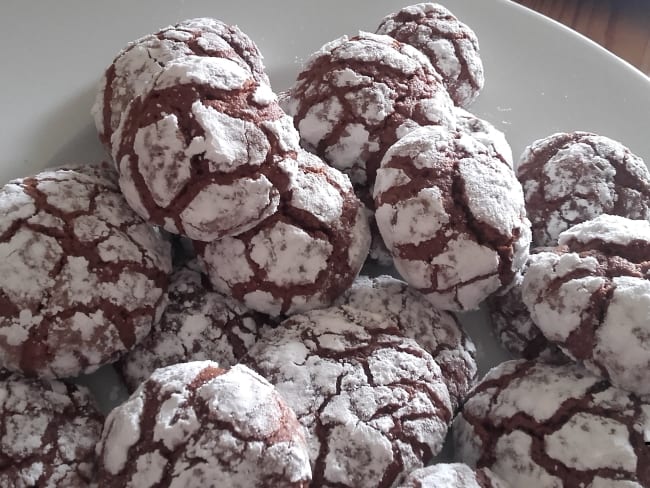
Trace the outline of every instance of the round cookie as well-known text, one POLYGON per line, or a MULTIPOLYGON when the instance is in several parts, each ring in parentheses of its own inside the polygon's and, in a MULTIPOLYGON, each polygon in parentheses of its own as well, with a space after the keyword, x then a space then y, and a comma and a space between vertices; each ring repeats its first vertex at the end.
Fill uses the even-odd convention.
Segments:
POLYGON ((510 284, 526 262, 530 238, 529 222, 526 218, 522 190, 510 167, 492 154, 488 148, 472 136, 437 126, 428 126, 416 130, 401 139, 388 150, 377 173, 374 195, 376 208, 375 218, 384 241, 393 256, 395 266, 405 280, 424 295, 439 309, 456 311, 475 309, 484 298, 510 284))
POLYGON ((487 468, 482 468, 474 470, 465 464, 459 463, 453 463, 449 464, 441 463, 414 470, 398 488, 506 488, 510 487, 487 468))
POLYGON ((116 173, 107 163, 70 168, 45 171, 35 176, 11 181, 0 190, 0 344, 0 366, 10 370, 45 377, 67 377, 91 372, 103 365, 114 361, 146 336, 165 306, 165 295, 171 264, 170 244, 130 209, 119 191, 116 173))
POLYGON ((483 144, 490 150, 492 155, 500 159, 511 167, 514 167, 512 150, 506 138, 504 133, 497 129, 489 122, 459 107, 455 107, 454 112, 456 116, 456 129, 472 136, 483 144))
POLYGON ((294 411, 307 432, 313 476, 312 487, 386 488, 398 483, 410 470, 421 467, 440 451, 452 416, 450 399, 439 368, 431 356, 411 339, 403 337, 396 324, 374 314, 347 306, 340 306, 293 316, 262 336, 242 361, 257 370, 271 381, 294 411))
POLYGON ((100 141, 110 149, 111 138, 130 102, 135 98, 148 90, 155 77, 169 63, 185 56, 198 56, 226 58, 251 72, 252 76, 262 83, 269 85, 268 78, 264 71, 261 54, 251 39, 236 26, 231 26, 213 18, 196 18, 183 21, 129 43, 116 57, 103 75, 92 111, 100 141))
POLYGON ((442 124, 453 125, 452 102, 440 78, 424 55, 412 47, 401 43, 389 37, 363 32, 352 38, 344 36, 326 44, 308 59, 289 93, 290 97, 286 105, 287 113, 293 117, 304 147, 320 156, 331 165, 348 174, 353 184, 362 192, 371 191, 377 169, 383 155, 390 145, 408 132, 421 125, 442 124))
POLYGON ((275 212, 279 204, 279 185, 274 169, 278 159, 294 154, 298 147, 298 137, 291 120, 278 105, 276 97, 267 84, 258 80, 250 71, 228 57, 212 57, 189 55, 174 59, 157 72, 145 91, 130 102, 112 139, 112 155, 120 174, 120 187, 132 208, 151 223, 196 240, 208 241, 244 232, 275 212))
POLYGON ((460 21, 444 6, 434 3, 421 3, 406 7, 384 18, 378 28, 377 33, 391 36, 401 42, 415 47, 427 56, 438 73, 442 76, 443 82, 455 104, 462 107, 468 107, 478 95, 484 84, 484 71, 480 56, 478 39, 472 29, 460 21))
POLYGON ((174 364, 199 360, 212 360, 225 368, 235 365, 258 338, 259 329, 266 323, 262 316, 250 311, 234 300, 211 290, 203 284, 203 278, 195 261, 191 261, 184 266, 176 270, 170 279, 168 294, 169 302, 159 322, 153 326, 151 333, 139 344, 119 361, 118 366, 126 383, 131 391, 135 390, 140 383, 144 381, 158 368, 174 364))
POLYGON ((232 488, 264 487, 283 488, 307 488, 311 477, 307 448, 302 427, 275 389, 263 378, 246 367, 238 365, 225 371, 212 361, 197 361, 160 368, 132 394, 126 402, 113 410, 107 418, 98 448, 98 486, 107 488, 132 486, 140 488, 200 488, 210 486, 220 486, 232 488))
POLYGON ((403 335, 414 340, 431 355, 441 369, 443 379, 450 394, 452 405, 454 412, 476 380, 477 371, 476 356, 476 347, 468 336, 464 333, 455 317, 451 314, 434 309, 421 294, 411 288, 404 282, 389 276, 370 277, 360 276, 344 294, 336 301, 336 305, 346 305, 375 314, 397 327, 403 335))
POLYGON ((650 396, 650 222, 643 220, 632 220, 617 216, 602 215, 592 220, 577 225, 560 234, 560 247, 551 252, 540 253, 530 265, 522 283, 523 299, 538 327, 549 341, 560 346, 565 353, 594 372, 605 377, 617 386, 642 396, 650 396))
POLYGON ((513 487, 553 488, 560 487, 610 488, 639 488, 650 486, 650 452, 647 445, 650 440, 650 405, 601 379, 575 364, 557 365, 531 361, 516 360, 503 363, 490 371, 468 397, 452 428, 456 457, 472 466, 487 467, 513 487))
POLYGON ((0 471, 0 487, 51 487, 84 488, 90 487, 95 474, 95 446, 100 437, 103 420, 86 389, 54 380, 50 381, 24 378, 6 371, 0 371, 0 456, 2 467, 0 471))
POLYGON ((532 223, 533 243, 538 246, 555 246, 560 233, 575 224, 592 219, 602 214, 612 214, 634 219, 650 220, 650 173, 642 160, 621 144, 609 138, 586 132, 558 133, 536 141, 526 148, 517 167, 517 175, 523 185, 528 215, 532 223))
POLYGON ((325 164, 317 157, 301 150, 296 159, 288 158, 276 164, 277 178, 285 181, 281 194, 282 204, 279 211, 254 228, 235 237, 229 237, 206 244, 196 243, 197 253, 204 264, 212 284, 220 292, 241 301, 251 309, 274 316, 299 312, 328 305, 350 285, 358 273, 368 253, 370 234, 363 204, 357 199, 346 176, 325 164))
POLYGON ((533 248, 522 273, 517 276, 511 286, 502 292, 491 295, 486 301, 487 308, 498 339, 505 348, 517 357, 528 359, 538 359, 547 362, 560 364, 569 360, 557 346, 550 343, 544 336, 532 319, 522 297, 522 289, 523 277, 530 263, 534 261, 536 253, 542 252, 551 248, 533 248))

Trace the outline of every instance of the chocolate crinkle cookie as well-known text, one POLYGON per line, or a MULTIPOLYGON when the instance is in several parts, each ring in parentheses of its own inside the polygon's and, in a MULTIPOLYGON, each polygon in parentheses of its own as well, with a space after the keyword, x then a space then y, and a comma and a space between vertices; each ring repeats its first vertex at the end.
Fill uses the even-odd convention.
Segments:
POLYGON ((164 69, 156 74, 147 91, 134 99, 129 105, 113 137, 113 157, 120 174, 120 186, 128 202, 143 218, 172 232, 197 240, 208 241, 245 232, 278 210, 280 181, 276 180, 274 169, 278 159, 295 153, 298 148, 298 136, 289 117, 284 114, 269 86, 258 81, 249 70, 227 57, 206 57, 193 55, 179 58, 165 65, 164 69))
POLYGON ((53 380, 28 379, 6 371, 0 371, 0 481, 0 486, 4 488, 50 487, 89 488, 94 480, 95 470, 95 446, 101 435, 103 418, 96 408, 88 391, 83 388, 53 380))
POLYGON ((387 152, 378 171, 374 192, 377 223, 385 244, 391 252, 396 269, 408 283, 422 293, 439 309, 456 311, 474 309, 489 295, 510 285, 525 264, 530 240, 529 222, 526 217, 522 189, 511 168, 497 157, 482 143, 468 134, 449 130, 441 126, 428 126, 412 132, 393 145, 387 152))
POLYGON ((491 151, 492 155, 503 161, 511 167, 513 167, 513 159, 512 150, 503 132, 497 129, 489 122, 459 107, 454 107, 454 113, 456 116, 456 128, 461 132, 469 134, 486 146, 491 151))
POLYGON ((312 487, 384 488, 393 486, 411 470, 421 467, 440 451, 452 416, 451 402, 440 369, 431 356, 411 339, 403 337, 396 324, 379 315, 346 306, 340 306, 293 316, 262 336, 242 362, 251 366, 271 381, 285 399, 307 431, 313 476, 312 487))
POLYGON ((469 106, 479 94, 484 84, 484 71, 480 56, 478 39, 472 29, 460 21, 444 6, 434 3, 422 3, 406 7, 384 18, 377 30, 378 34, 388 35, 423 52, 429 59, 438 73, 442 76, 444 84, 456 105, 463 107, 469 106))
POLYGON ((556 246, 559 234, 571 226, 594 218, 602 214, 612 214, 634 219, 650 219, 650 173, 642 160, 621 144, 609 138, 586 132, 556 133, 534 142, 522 154, 516 173, 523 186, 528 214, 532 223, 533 243, 538 246, 556 246))
POLYGON ((547 339, 561 348, 567 355, 580 362, 595 373, 605 377, 617 386, 642 396, 650 396, 650 222, 643 220, 632 220, 617 216, 602 215, 592 220, 577 225, 560 234, 559 241, 561 245, 554 251, 539 254, 529 267, 522 285, 523 299, 533 319, 547 339))
POLYGON ((170 244, 130 209, 119 191, 116 173, 107 163, 46 171, 34 176, 11 181, 0 190, 0 346, 0 366, 26 374, 47 377, 67 377, 92 372, 104 364, 114 361, 146 336, 162 312, 171 264, 170 244))
POLYGON ((205 283, 196 261, 191 261, 175 271, 171 278, 168 292, 169 302, 159 322, 153 326, 151 334, 119 361, 118 366, 130 390, 134 390, 158 368, 184 362, 200 360, 214 360, 222 367, 226 368, 235 365, 257 339, 261 328, 266 322, 263 316, 249 310, 234 300, 210 289, 205 283))
POLYGON ((576 364, 556 365, 532 361, 516 360, 503 363, 490 371, 470 394, 452 427, 456 457, 472 466, 490 469, 513 487, 555 488, 562 487, 606 488, 641 488, 650 486, 650 405, 615 387, 576 364))
POLYGON ((461 463, 441 463, 414 470, 398 488, 509 488, 510 486, 500 479, 490 470, 486 468, 481 468, 474 470, 465 464, 461 463))
POLYGON ((196 242, 197 252, 215 289, 242 302, 251 309, 274 316, 299 312, 328 305, 350 285, 358 273, 368 253, 370 236, 367 219, 363 205, 355 196, 348 178, 337 170, 328 166, 314 155, 301 151, 296 158, 287 158, 276 164, 277 179, 283 181, 280 210, 254 228, 235 237, 228 237, 207 244, 196 242))
POLYGON ((486 301, 487 308, 498 339, 507 350, 517 357, 527 359, 539 359, 546 362, 560 364, 569 360, 559 347, 549 342, 534 322, 527 307, 523 301, 522 292, 523 277, 530 263, 534 261, 537 253, 547 251, 552 248, 532 248, 528 260, 521 274, 517 276, 511 286, 502 292, 491 295, 486 301))
POLYGON ((421 125, 442 124, 453 125, 452 102, 442 83, 441 79, 424 55, 412 47, 385 36, 362 32, 353 37, 344 36, 326 44, 308 59, 289 93, 285 107, 299 131, 303 146, 322 157, 327 162, 349 175, 352 182, 362 192, 371 189, 381 158, 390 145, 408 132, 421 125))
POLYGON ((402 281, 389 276, 381 276, 374 278, 360 276, 344 294, 335 303, 339 305, 346 305, 375 314, 382 319, 388 321, 399 329, 403 335, 414 340, 431 355, 441 369, 443 380, 447 386, 454 411, 458 407, 466 394, 475 382, 477 373, 476 348, 470 338, 464 333, 455 317, 450 313, 436 310, 422 295, 402 281))
POLYGON ((224 58, 229 59, 245 70, 250 71, 251 75, 261 83, 269 84, 268 78, 264 71, 261 54, 250 38, 238 28, 211 18, 196 18, 183 21, 129 43, 115 58, 104 74, 92 110, 100 140, 110 149, 111 138, 128 106, 131 101, 148 90, 156 75, 170 63, 184 57, 193 56, 224 58))
POLYGON ((113 410, 107 418, 98 448, 98 487, 179 488, 201 488, 211 486, 234 488, 305 488, 309 486, 310 474, 309 458, 303 430, 293 413, 269 382, 246 367, 238 365, 224 371, 214 361, 197 361, 160 368, 134 392, 126 402, 113 410))

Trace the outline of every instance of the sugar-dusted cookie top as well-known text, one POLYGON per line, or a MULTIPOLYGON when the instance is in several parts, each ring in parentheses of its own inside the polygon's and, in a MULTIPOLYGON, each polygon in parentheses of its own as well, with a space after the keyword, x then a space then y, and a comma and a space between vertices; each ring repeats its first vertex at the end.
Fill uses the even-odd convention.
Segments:
POLYGON ((617 216, 602 215, 592 220, 577 225, 560 234, 560 241, 563 245, 549 252, 540 253, 529 266, 522 285, 522 297, 534 321, 547 339, 558 346, 567 354, 597 374, 604 376, 617 386, 640 395, 650 396, 650 275, 650 222, 643 220, 632 220, 617 216))
POLYGON ((650 465, 648 461, 648 443, 650 439, 650 405, 603 380, 576 364, 552 365, 540 362, 517 360, 503 363, 490 371, 471 393, 452 427, 456 457, 472 466, 489 468, 513 487, 555 488, 564 486, 598 488, 610 487, 641 488, 650 485, 650 465))
POLYGON ((62 169, 48 170, 34 176, 11 181, 0 190, 0 339, 0 365, 14 371, 47 377, 67 377, 94 371, 102 365, 114 361, 146 336, 164 308, 168 274, 171 270, 171 250, 167 240, 132 211, 119 191, 116 172, 107 163, 62 169))
POLYGON ((412 469, 421 467, 440 451, 452 416, 452 409, 448 391, 438 366, 431 356, 411 339, 404 337, 396 325, 375 314, 347 306, 340 306, 294 315, 261 337, 242 361, 261 373, 273 383, 306 429, 313 473, 312 486, 329 486, 359 488, 388 488, 398 482, 412 469))
POLYGON ((156 75, 168 64, 183 57, 192 56, 213 57, 229 59, 243 69, 250 71, 254 77, 268 85, 268 78, 264 71, 261 53, 251 39, 236 26, 226 24, 219 20, 211 18, 195 18, 186 20, 170 26, 131 42, 120 52, 106 70, 101 82, 92 111, 98 133, 101 141, 109 148, 112 135, 131 101, 148 90, 156 75))
POLYGON ((533 243, 538 246, 555 246, 560 233, 573 225, 592 219, 602 214, 612 214, 634 219, 650 220, 650 173, 643 160, 620 143, 609 138, 591 133, 578 131, 570 133, 557 133, 533 142, 522 154, 517 169, 517 175, 523 186, 528 214, 532 223, 533 243))
POLYGON ((522 189, 511 167, 477 139, 468 134, 438 126, 428 126, 415 130, 395 143, 386 153, 377 174, 374 195, 376 208, 375 217, 384 242, 391 252, 395 266, 405 280, 422 293, 437 307, 446 310, 473 310, 490 294, 509 285, 526 262, 530 238, 529 222, 526 217, 522 189))
POLYGON ((353 184, 360 189, 372 189, 376 171, 383 155, 390 145, 408 132, 421 125, 440 124, 453 125, 452 102, 442 83, 441 79, 426 57, 414 48, 386 36, 361 32, 355 37, 344 36, 328 43, 309 57, 288 93, 284 105, 299 132, 303 146, 316 153, 330 164, 348 174, 353 184))
POLYGON ((258 80, 252 72, 228 57, 211 57, 188 55, 173 60, 155 74, 147 89, 130 102, 112 138, 112 155, 120 174, 120 187, 130 205, 149 222, 163 227, 170 232, 208 242, 215 239, 244 232, 275 212, 279 204, 279 187, 283 183, 276 179, 274 170, 278 159, 294 154, 298 147, 298 135, 267 84, 258 80))
POLYGON ((224 238, 207 244, 197 243, 196 248, 215 289, 242 302, 251 309, 274 316, 299 312, 328 305, 350 285, 358 273, 368 253, 370 234, 364 206, 355 196, 348 178, 310 153, 300 151, 296 158, 288 158, 279 162, 275 169, 278 179, 284 181, 281 194, 281 206, 277 212, 252 229, 237 236, 224 238))
POLYGON ((158 368, 184 362, 209 359, 218 362, 223 369, 235 365, 258 338, 261 327, 268 321, 260 314, 253 312, 231 298, 212 290, 207 283, 207 279, 201 272, 196 261, 192 260, 179 268, 171 275, 168 293, 168 304, 158 323, 154 324, 150 333, 145 339, 119 361, 118 366, 129 388, 132 392, 158 368))
POLYGON ((386 275, 373 278, 359 276, 352 285, 335 303, 342 305, 346 305, 375 314, 379 318, 394 323, 405 336, 414 340, 431 355, 441 368, 443 381, 446 383, 454 409, 456 409, 476 380, 477 370, 475 345, 462 329, 455 317, 450 313, 438 310, 432 307, 425 297, 402 281, 386 275))
POLYGON ((512 150, 506 138, 505 134, 488 121, 480 118, 466 110, 459 107, 455 107, 454 112, 456 116, 456 129, 464 133, 467 133, 477 139, 483 144, 498 158, 505 162, 513 168, 513 159, 512 150))
POLYGON ((484 84, 484 73, 479 51, 479 43, 476 35, 470 27, 460 21, 444 6, 434 3, 420 3, 406 7, 385 17, 378 28, 376 33, 388 35, 421 51, 427 56, 438 73, 442 76, 444 84, 456 105, 467 108, 478 95, 484 84))
POLYGON ((276 488, 308 488, 311 475, 307 448, 303 431, 294 414, 270 383, 249 368, 237 365, 225 371, 212 361, 197 361, 160 368, 134 392, 125 403, 115 408, 107 417, 101 439, 97 447, 99 471, 98 482, 100 487, 176 488, 200 488, 208 486, 276 488))
POLYGON ((0 471, 0 487, 53 487, 90 488, 95 477, 95 446, 101 435, 103 418, 97 409, 88 391, 81 387, 53 380, 28 379, 6 371, 0 371, 0 457, 2 464, 0 471))

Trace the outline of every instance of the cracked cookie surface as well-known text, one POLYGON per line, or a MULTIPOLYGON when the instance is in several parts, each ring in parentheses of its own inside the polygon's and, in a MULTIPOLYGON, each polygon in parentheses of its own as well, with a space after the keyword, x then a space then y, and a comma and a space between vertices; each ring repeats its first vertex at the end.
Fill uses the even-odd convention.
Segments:
POLYGON ((455 107, 454 112, 456 119, 456 126, 457 130, 468 134, 478 140, 490 150, 492 155, 500 159, 511 167, 514 167, 512 150, 503 132, 499 130, 491 123, 459 107, 455 107))
POLYGON ((197 361, 174 365, 159 369, 133 393, 127 401, 108 415, 98 448, 98 487, 132 488, 200 488, 208 486, 222 486, 232 488, 264 487, 283 488, 308 488, 310 478, 309 460, 303 429, 273 386, 256 373, 240 364, 224 371, 214 361, 197 361))
POLYGON ((468 134, 449 130, 441 126, 428 126, 415 130, 393 145, 387 152, 377 173, 374 195, 376 209, 375 217, 384 242, 391 252, 395 266, 403 278, 440 309, 456 311, 474 309, 490 294, 509 285, 526 262, 530 240, 529 222, 526 217, 522 190, 511 167, 491 153, 487 147, 468 134))
POLYGON ((150 333, 145 339, 119 361, 118 367, 130 390, 134 390, 158 368, 184 362, 209 359, 217 362, 223 369, 236 364, 258 338, 262 326, 269 321, 260 314, 251 311, 234 300, 210 289, 204 282, 204 278, 195 260, 191 261, 171 274, 168 292, 168 304, 158 323, 154 324, 150 333))
POLYGON ((620 143, 609 138, 586 132, 558 133, 536 141, 526 148, 520 159, 516 173, 523 186, 528 214, 532 223, 533 243, 537 246, 555 246, 560 233, 571 226, 594 218, 602 214, 612 214, 634 219, 650 220, 650 173, 643 161, 620 143))
POLYGON ((650 222, 643 220, 632 220, 617 216, 602 215, 594 219, 574 226, 560 234, 559 241, 561 245, 552 252, 540 253, 526 273, 522 286, 523 299, 537 325, 547 339, 558 346, 570 357, 581 362, 596 374, 604 376, 616 386, 646 397, 650 396, 650 273, 650 222))
POLYGON ((280 209, 253 229, 233 237, 228 237, 206 244, 196 243, 197 253, 204 264, 215 289, 242 302, 251 309, 274 316, 294 313, 328 305, 350 285, 358 273, 368 253, 370 234, 363 204, 357 199, 346 176, 322 162, 319 158, 301 150, 296 157, 282 160, 275 167, 278 180, 282 180, 280 209))
POLYGON ((321 49, 310 56, 284 101, 285 110, 294 117, 294 123, 299 132, 303 146, 322 157, 325 161, 349 175, 352 182, 361 192, 371 190, 381 158, 390 145, 408 132, 421 125, 440 124, 453 125, 452 102, 439 76, 425 56, 414 48, 386 36, 361 32, 356 36, 349 38, 345 36, 325 44, 321 49))
POLYGON ((440 451, 452 416, 449 394, 438 366, 431 356, 411 339, 403 337, 396 325, 374 314, 347 306, 340 306, 293 316, 262 337, 243 360, 270 380, 293 409, 307 432, 313 475, 312 487, 386 488, 392 486, 411 470, 422 466, 440 451))
POLYGON ((95 446, 101 435, 103 418, 96 408, 88 391, 83 388, 53 380, 28 379, 6 371, 0 371, 0 486, 4 488, 20 488, 35 487, 52 488, 56 487, 85 488, 92 486, 95 472, 95 446))
POLYGON ((352 285, 335 303, 339 305, 346 305, 375 314, 397 327, 405 336, 414 340, 431 355, 441 369, 443 379, 449 391, 453 409, 456 410, 466 394, 476 381, 477 370, 475 345, 462 329, 454 316, 447 312, 435 310, 422 295, 402 281, 389 276, 370 278, 366 276, 359 276, 352 285))
POLYGON ((442 76, 443 82, 455 104, 462 107, 468 107, 478 95, 484 84, 484 75, 483 66, 479 53, 478 39, 472 29, 460 21, 444 6, 434 3, 421 3, 405 7, 399 11, 384 17, 376 33, 390 36, 401 42, 415 47, 426 55, 438 73, 442 76))
POLYGON ((119 192, 115 171, 107 163, 41 172, 36 176, 13 180, 0 190, 0 335, 0 362, 5 368, 26 374, 48 377, 65 377, 92 372, 104 364, 112 362, 144 338, 164 308, 168 274, 171 270, 171 253, 169 243, 130 209, 119 192))
POLYGON ((104 74, 92 110, 100 140, 110 149, 111 138, 128 106, 131 101, 148 90, 156 75, 168 64, 179 58, 190 56, 217 57, 231 60, 244 69, 248 69, 256 79, 268 85, 269 82, 262 63, 262 57, 257 47, 248 36, 235 26, 228 25, 216 19, 208 18, 196 18, 183 21, 129 43, 116 57, 104 74))
POLYGON ((112 155, 120 174, 120 187, 131 207, 149 222, 163 227, 170 232, 206 242, 248 230, 276 211, 279 204, 279 192, 274 170, 277 160, 294 154, 298 147, 298 136, 289 117, 285 115, 268 85, 226 54, 222 58, 191 55, 175 58, 155 74, 145 90, 130 102, 112 139, 112 155))
POLYGON ((532 361, 517 360, 503 363, 490 371, 471 393, 460 414, 455 418, 453 429, 456 457, 472 466, 487 467, 514 487, 534 486, 540 488, 572 487, 599 488, 641 488, 650 485, 650 453, 647 444, 650 440, 650 405, 615 387, 576 364, 553 365, 532 361))

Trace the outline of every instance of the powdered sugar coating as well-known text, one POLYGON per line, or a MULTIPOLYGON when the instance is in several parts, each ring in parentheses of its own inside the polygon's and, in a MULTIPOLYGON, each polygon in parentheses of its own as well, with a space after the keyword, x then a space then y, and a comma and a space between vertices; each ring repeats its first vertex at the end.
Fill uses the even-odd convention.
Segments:
POLYGON ((415 130, 393 145, 387 152, 378 171, 374 192, 377 223, 384 241, 393 256, 396 268, 409 284, 420 291, 436 306, 445 310, 466 310, 478 307, 480 302, 492 293, 510 284, 526 262, 530 238, 529 223, 525 215, 522 190, 510 167, 491 153, 481 142, 469 135, 449 130, 440 126, 430 126, 415 130))
MULTIPOLYGON (((239 68, 251 74, 265 86, 269 83, 262 62, 262 56, 253 42, 240 30, 235 26, 230 26, 216 19, 204 18, 197 18, 183 21, 129 43, 116 57, 104 74, 92 111, 100 138, 108 147, 110 140, 130 102, 150 89, 155 76, 169 64, 180 59, 195 56, 214 58, 206 64, 196 63, 197 68, 208 66, 210 62, 235 62, 239 68)), ((236 70, 220 70, 221 73, 232 73, 236 70)))
POLYGON ((359 271, 368 252, 370 238, 367 220, 361 203, 355 196, 348 179, 335 169, 326 165, 315 156, 301 150, 296 159, 289 158, 277 163, 277 180, 283 180, 281 209, 254 228, 235 237, 229 237, 206 244, 196 243, 197 251, 215 288, 220 292, 238 299, 251 309, 271 315, 288 314, 328 305, 350 285, 359 271))
POLYGON ((443 82, 455 104, 461 107, 468 107, 478 95, 484 84, 484 75, 482 62, 479 53, 478 39, 472 29, 460 21, 443 5, 432 3, 421 3, 406 7, 384 18, 377 30, 378 34, 388 35, 423 52, 429 59, 436 70, 442 76, 443 82))
POLYGON ((497 129, 489 122, 476 116, 460 107, 455 107, 454 112, 456 116, 456 128, 460 131, 469 134, 486 146, 496 157, 507 163, 510 167, 514 167, 512 150, 506 138, 504 133, 497 129))
POLYGON ((355 187, 372 188, 376 170, 384 153, 392 143, 409 131, 422 125, 441 124, 453 125, 452 102, 442 85, 440 78, 424 55, 413 48, 388 37, 361 32, 356 37, 344 36, 328 43, 307 60, 293 87, 289 90, 284 105, 287 112, 294 117, 294 123, 300 133, 303 146, 316 153, 332 165, 349 175, 355 187))
POLYGON ((571 226, 594 218, 602 214, 612 214, 634 219, 650 220, 650 173, 643 161, 618 142, 603 136, 585 132, 558 133, 533 142, 522 154, 517 170, 517 175, 524 188, 527 209, 532 225, 534 244, 540 246, 556 245, 559 234, 571 226))
POLYGON ((293 409, 307 431, 313 475, 312 486, 334 487, 379 488, 393 486, 411 469, 420 467, 440 450, 452 413, 448 392, 436 362, 411 339, 404 338, 395 324, 378 315, 347 306, 341 306, 292 316, 274 330, 262 335, 243 362, 259 371, 271 381, 293 409))
POLYGON ((532 319, 522 297, 522 287, 523 277, 530 263, 534 261, 536 254, 548 248, 533 248, 522 273, 517 276, 509 288, 500 293, 495 294, 489 297, 486 302, 490 317, 498 339, 505 348, 517 357, 528 359, 539 359, 543 361, 559 364, 567 361, 568 359, 557 346, 551 344, 544 336, 532 319))
POLYGON ((613 219, 600 217, 598 222, 582 224, 579 229, 571 228, 562 239, 569 248, 559 248, 555 251, 542 253, 529 268, 522 286, 523 299, 530 311, 533 319, 547 339, 560 346, 562 350, 594 372, 607 378, 615 385, 642 396, 650 394, 650 249, 650 239, 642 238, 648 222, 614 219, 621 224, 613 228, 611 236, 606 233, 600 236, 591 232, 603 227, 603 222, 613 219))
POLYGON ((0 375, 0 453, 3 461, 0 471, 0 487, 32 487, 53 488, 63 486, 73 488, 83 488, 91 486, 95 471, 94 447, 100 436, 102 427, 102 416, 97 410, 88 391, 80 387, 55 381, 28 379, 3 371, 0 375))
POLYGON ((153 326, 151 334, 117 363, 122 374, 131 391, 135 390, 139 384, 149 378, 155 369, 178 363, 210 359, 215 361, 225 368, 235 365, 258 338, 259 330, 265 323, 264 317, 250 311, 237 302, 206 287, 196 261, 191 261, 174 272, 170 279, 169 292, 169 302, 159 322, 153 326))
POLYGON ((634 396, 616 388, 575 364, 553 365, 537 362, 520 360, 507 362, 491 370, 470 395, 453 426, 454 438, 460 458, 477 467, 487 467, 513 486, 555 487, 560 486, 646 486, 650 481, 647 447, 644 442, 644 432, 650 421, 646 413, 648 406, 634 396))
POLYGON ((282 183, 275 180, 272 166, 281 158, 295 153, 298 147, 298 136, 270 90, 230 49, 219 55, 207 56, 185 55, 172 60, 154 74, 145 91, 132 99, 112 137, 112 154, 120 173, 120 186, 127 200, 143 218, 170 231, 198 240, 209 241, 248 230, 276 211, 279 203, 278 186, 282 183))
POLYGON ((214 361, 197 361, 160 368, 132 394, 128 401, 115 409, 107 417, 98 450, 99 486, 148 488, 153 487, 188 488, 209 486, 248 487, 286 487, 307 488, 311 476, 307 449, 302 428, 272 385, 259 375, 244 366, 235 366, 227 370, 220 369, 214 361))
POLYGON ((476 357, 476 349, 470 338, 465 334, 452 314, 434 309, 421 294, 411 288, 404 282, 389 276, 370 277, 360 276, 344 294, 335 303, 339 305, 347 305, 376 315, 378 319, 387 321, 400 330, 403 335, 414 340, 431 355, 441 369, 443 379, 450 394, 453 410, 457 408, 470 388, 475 384, 477 372, 476 357))
POLYGON ((406 479, 398 488, 509 488, 507 484, 499 478, 490 470, 486 468, 482 468, 474 470, 465 464, 459 463, 446 464, 440 463, 412 471, 406 479))
POLYGON ((164 308, 168 274, 171 269, 171 252, 169 244, 158 232, 143 222, 127 205, 117 187, 117 174, 107 163, 46 171, 35 176, 11 181, 0 192, 0 202, 3 232, 0 236, 0 336, 0 364, 7 369, 47 377, 66 377, 90 372, 116 359, 144 338, 164 308))
POLYGON ((641 243, 650 243, 650 222, 642 220, 634 220, 614 215, 603 214, 593 219, 573 226, 560 234, 558 240, 559 245, 570 245, 574 241, 583 245, 589 244, 593 241, 598 241, 608 245, 626 246, 641 245, 641 243))

